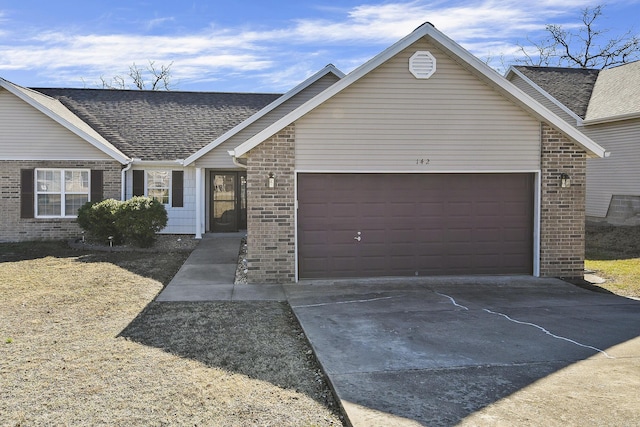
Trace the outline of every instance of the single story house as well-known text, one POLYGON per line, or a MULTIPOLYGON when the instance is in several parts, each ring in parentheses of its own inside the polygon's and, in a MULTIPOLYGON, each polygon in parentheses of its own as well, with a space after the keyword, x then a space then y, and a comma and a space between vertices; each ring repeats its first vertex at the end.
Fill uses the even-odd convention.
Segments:
POLYGON ((81 89, 28 89, 0 79, 0 158, 1 188, 0 237, 5 241, 78 236, 74 210, 84 202, 108 197, 125 199, 138 194, 156 197, 165 202, 170 218, 166 233, 189 233, 200 239, 203 233, 248 230, 248 280, 253 283, 288 282, 314 278, 385 276, 515 274, 542 276, 578 277, 583 275, 586 159, 603 157, 606 150, 427 23, 345 76, 331 64, 284 95, 120 91, 81 89))
POLYGON ((640 135, 640 60, 608 69, 601 70, 520 66, 510 68, 506 75, 507 79, 607 150, 611 155, 603 159, 587 160, 586 217, 593 221, 604 221, 617 225, 640 225, 640 135))

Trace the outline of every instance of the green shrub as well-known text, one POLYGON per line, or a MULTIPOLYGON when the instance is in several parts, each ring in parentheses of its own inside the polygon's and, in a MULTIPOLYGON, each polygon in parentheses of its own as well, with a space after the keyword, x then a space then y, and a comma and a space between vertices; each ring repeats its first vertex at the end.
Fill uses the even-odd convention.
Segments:
POLYGON ((154 199, 146 197, 134 197, 122 203, 116 218, 116 224, 118 231, 122 233, 127 240, 140 247, 148 247, 152 245, 155 239, 155 234, 164 228, 167 224, 168 219, 166 210, 163 204, 154 199))
POLYGON ((88 202, 79 208, 77 219, 79 226, 87 232, 91 238, 94 238, 100 241, 106 241, 112 235, 114 244, 119 244, 124 241, 124 237, 116 225, 116 219, 119 213, 121 202, 114 199, 107 199, 99 202, 88 202))
POLYGON ((113 199, 109 199, 98 202, 89 202, 83 205, 78 211, 77 221, 80 227, 86 231, 91 237, 101 241, 107 241, 109 237, 113 237, 113 244, 119 244, 128 241, 135 245, 142 247, 148 247, 152 245, 155 239, 155 234, 164 228, 167 224, 168 219, 166 210, 163 204, 154 199, 146 197, 134 197, 130 200, 123 202, 113 199))

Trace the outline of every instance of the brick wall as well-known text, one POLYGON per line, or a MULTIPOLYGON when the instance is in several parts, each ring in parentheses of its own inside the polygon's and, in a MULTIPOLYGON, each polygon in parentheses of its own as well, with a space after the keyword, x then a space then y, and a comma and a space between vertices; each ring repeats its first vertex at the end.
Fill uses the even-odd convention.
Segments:
POLYGON ((25 219, 20 218, 20 187, 21 169, 48 168, 79 168, 103 170, 103 189, 104 197, 120 199, 120 193, 121 167, 119 163, 107 161, 0 161, 0 242, 61 239, 79 236, 80 231, 75 219, 59 218, 37 219, 39 218, 25 219))
POLYGON ((542 277, 555 277, 574 278, 583 276, 584 262, 586 168, 586 152, 559 132, 542 123, 541 176, 540 272, 542 277), (569 188, 561 188, 560 173, 565 173, 570 176, 571 183, 569 188))
POLYGON ((259 145, 248 153, 247 164, 247 199, 248 211, 247 215, 248 247, 248 283, 286 283, 295 281, 295 126, 290 125, 268 140, 259 145), (274 173, 276 181, 275 189, 267 188, 268 173, 274 173))

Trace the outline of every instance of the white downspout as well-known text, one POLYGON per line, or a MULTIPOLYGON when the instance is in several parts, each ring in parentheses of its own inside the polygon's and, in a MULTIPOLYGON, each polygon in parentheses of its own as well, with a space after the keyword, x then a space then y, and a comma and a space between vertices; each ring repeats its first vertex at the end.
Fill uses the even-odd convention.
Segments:
POLYGON ((126 172, 130 170, 133 164, 133 161, 130 161, 127 165, 126 167, 121 170, 121 201, 125 201, 126 195, 126 172))
POLYGON ((203 201, 203 185, 202 181, 203 179, 202 168, 196 167, 195 187, 196 197, 196 204, 195 208, 196 212, 195 219, 195 239, 202 239, 202 233, 203 201))

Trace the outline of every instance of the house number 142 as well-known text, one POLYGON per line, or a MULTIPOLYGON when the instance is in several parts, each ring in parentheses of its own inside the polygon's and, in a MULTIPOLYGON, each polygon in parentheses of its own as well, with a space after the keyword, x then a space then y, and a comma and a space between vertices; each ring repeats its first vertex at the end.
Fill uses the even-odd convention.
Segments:
POLYGON ((416 162, 417 165, 428 165, 430 163, 430 159, 417 159, 416 162))

